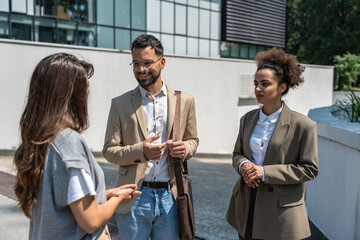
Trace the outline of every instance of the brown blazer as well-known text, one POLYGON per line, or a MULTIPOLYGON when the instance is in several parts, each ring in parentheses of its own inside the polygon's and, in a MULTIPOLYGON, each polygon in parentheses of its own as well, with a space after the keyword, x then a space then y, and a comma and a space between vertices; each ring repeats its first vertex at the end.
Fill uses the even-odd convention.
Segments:
MULTIPOLYGON (((120 186, 126 184, 137 184, 139 190, 141 187, 147 166, 148 162, 144 155, 142 145, 142 141, 148 138, 146 124, 139 87, 113 99, 111 105, 108 120, 104 146, 102 152, 106 160, 114 164, 119 165, 116 186, 120 186)), ((184 142, 186 150, 184 159, 188 160, 195 154, 199 141, 197 135, 194 97, 182 92, 181 101, 180 133, 180 137, 184 142)), ((168 85, 167 87, 168 96, 168 116, 167 139, 172 139, 172 128, 174 119, 176 98, 175 93, 168 85)), ((170 181, 174 198, 177 198, 177 191, 172 159, 168 154, 170 181)), ((135 198, 127 204, 118 206, 116 212, 122 214, 126 214, 132 206, 135 200, 135 198)))
MULTIPOLYGON (((254 209, 253 238, 260 239, 288 240, 289 239, 293 240, 306 238, 310 236, 310 232, 305 202, 306 181, 314 179, 318 173, 317 146, 317 135, 316 124, 305 116, 296 112, 292 111, 284 104, 284 106, 269 143, 263 164, 265 175, 265 182, 261 182, 258 188, 254 209)), ((247 219, 249 212, 250 190, 241 176, 240 176, 233 189, 232 195, 226 216, 229 223, 244 237, 245 234, 247 219)), ((239 133, 235 146, 233 154, 233 167, 238 171, 241 162, 247 159, 252 159, 249 141, 259 117, 259 108, 249 112, 241 118, 239 133)))

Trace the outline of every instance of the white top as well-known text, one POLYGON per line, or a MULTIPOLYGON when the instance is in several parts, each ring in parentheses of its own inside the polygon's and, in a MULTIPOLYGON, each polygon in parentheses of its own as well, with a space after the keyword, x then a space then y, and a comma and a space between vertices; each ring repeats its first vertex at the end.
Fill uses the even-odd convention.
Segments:
POLYGON ((96 195, 95 187, 91 177, 84 169, 72 168, 69 169, 70 173, 70 179, 68 189, 68 204, 72 203, 73 202, 82 198, 88 194, 92 196, 96 195))
MULTIPOLYGON (((251 150, 252 158, 251 162, 259 166, 262 166, 264 160, 268 145, 283 107, 283 104, 280 109, 268 116, 262 112, 262 106, 260 106, 260 111, 259 118, 250 139, 250 146, 251 150)), ((241 173, 240 169, 243 163, 251 161, 245 160, 240 164, 239 168, 239 172, 241 173)), ((263 174, 262 181, 265 181, 265 173, 262 167, 263 174)))
MULTIPOLYGON (((151 143, 155 145, 158 145, 167 141, 168 112, 167 90, 165 84, 163 84, 161 89, 154 97, 147 91, 139 85, 140 91, 142 98, 142 102, 147 129, 148 136, 149 138, 160 134, 160 138, 151 143)), ((149 160, 145 174, 144 181, 164 182, 168 182, 170 180, 168 166, 167 156, 166 152, 167 150, 167 146, 165 146, 162 154, 160 159, 154 160, 149 160)))

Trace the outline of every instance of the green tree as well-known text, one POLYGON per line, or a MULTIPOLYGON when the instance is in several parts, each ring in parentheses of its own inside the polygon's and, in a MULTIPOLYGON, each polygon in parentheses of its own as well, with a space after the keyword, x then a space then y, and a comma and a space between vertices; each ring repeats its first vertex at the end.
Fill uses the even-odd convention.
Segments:
POLYGON ((333 65, 333 56, 337 55, 341 55, 347 52, 360 55, 360 29, 358 25, 360 21, 360 0, 287 0, 287 51, 298 56, 299 61, 305 63, 333 65))
POLYGON ((360 56, 354 55, 355 54, 346 53, 346 54, 334 56, 335 69, 336 77, 338 84, 338 90, 342 90, 345 84, 349 87, 353 86, 356 82, 360 73, 360 56))

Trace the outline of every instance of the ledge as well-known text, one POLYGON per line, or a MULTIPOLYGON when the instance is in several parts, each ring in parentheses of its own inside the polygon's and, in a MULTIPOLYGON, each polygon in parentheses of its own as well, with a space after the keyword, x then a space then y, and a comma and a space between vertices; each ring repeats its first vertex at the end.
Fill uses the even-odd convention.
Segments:
POLYGON ((320 136, 336 142, 354 149, 360 151, 360 123, 352 123, 345 120, 339 119, 333 116, 331 112, 335 110, 335 105, 330 107, 326 107, 313 109, 309 111, 308 115, 313 121, 317 122, 317 128, 318 136, 320 136))

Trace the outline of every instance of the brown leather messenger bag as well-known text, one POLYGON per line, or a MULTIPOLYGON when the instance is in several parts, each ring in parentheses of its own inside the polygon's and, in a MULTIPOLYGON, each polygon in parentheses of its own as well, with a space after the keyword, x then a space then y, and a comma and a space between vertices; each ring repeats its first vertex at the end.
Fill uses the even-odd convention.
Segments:
MULTIPOLYGON (((178 209, 179 216, 180 236, 180 240, 190 239, 194 239, 195 235, 195 224, 193 204, 192 198, 191 179, 188 173, 187 162, 182 160, 178 158, 174 158, 173 161, 177 188, 178 194, 176 201, 178 209)), ((179 139, 180 127, 180 122, 181 100, 181 91, 175 91, 176 99, 176 104, 174 121, 173 126, 173 139, 176 141, 181 140, 179 139)))

